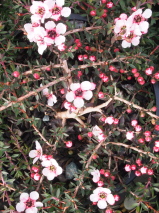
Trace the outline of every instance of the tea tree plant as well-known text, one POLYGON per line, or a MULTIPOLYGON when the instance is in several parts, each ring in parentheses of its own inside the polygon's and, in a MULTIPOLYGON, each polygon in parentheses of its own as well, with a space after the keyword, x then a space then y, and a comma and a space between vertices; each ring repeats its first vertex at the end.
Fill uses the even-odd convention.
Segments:
POLYGON ((158 28, 159 6, 158 0, 149 1, 99 0, 74 1, 54 0, 37 1, 17 0, 12 1, 4 0, 0 6, 1 17, 0 26, 0 114, 0 159, 1 174, 0 187, 1 211, 15 213, 21 212, 32 213, 40 212, 44 213, 51 212, 67 213, 74 212, 80 213, 97 212, 105 213, 134 212, 158 212, 159 206, 157 197, 159 190, 158 175, 159 153, 159 106, 158 95, 159 91, 158 82, 159 77, 158 64, 158 39, 159 32, 158 28))

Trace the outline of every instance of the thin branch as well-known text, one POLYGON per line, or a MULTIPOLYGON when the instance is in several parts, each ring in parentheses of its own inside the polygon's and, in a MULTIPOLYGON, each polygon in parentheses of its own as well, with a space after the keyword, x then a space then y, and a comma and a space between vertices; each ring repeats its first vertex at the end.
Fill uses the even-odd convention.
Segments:
POLYGON ((111 144, 118 146, 122 146, 126 148, 134 150, 141 154, 146 155, 147 155, 151 158, 156 159, 154 160, 159 160, 159 157, 156 157, 152 155, 151 154, 150 152, 146 152, 142 150, 135 147, 133 147, 129 145, 117 142, 106 142, 106 145, 111 144))
POLYGON ((71 30, 65 33, 64 36, 69 35, 75 33, 84 31, 88 31, 98 29, 103 29, 103 27, 101 26, 98 26, 94 27, 86 27, 78 29, 71 30))
POLYGON ((8 101, 8 103, 0 107, 0 111, 2 111, 17 103, 21 102, 30 97, 35 95, 39 92, 40 92, 44 89, 60 82, 65 80, 69 78, 68 76, 66 77, 62 77, 58 79, 53 81, 54 82, 50 82, 42 87, 39 87, 39 88, 35 90, 30 92, 27 94, 23 96, 22 96, 15 101, 8 101))

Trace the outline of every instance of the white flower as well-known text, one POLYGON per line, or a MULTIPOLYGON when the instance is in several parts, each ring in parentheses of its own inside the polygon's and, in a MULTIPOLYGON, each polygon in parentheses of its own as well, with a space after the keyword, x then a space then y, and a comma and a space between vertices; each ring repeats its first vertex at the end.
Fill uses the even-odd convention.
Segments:
MULTIPOLYGON (((53 106, 57 101, 57 100, 56 96, 51 92, 53 91, 49 92, 49 90, 50 89, 46 88, 42 90, 42 95, 46 96, 48 98, 48 102, 46 103, 50 106, 53 106)), ((44 85, 40 84, 40 88, 41 87, 44 85)))
POLYGON ((98 169, 97 170, 93 170, 91 173, 92 176, 93 174, 93 180, 92 178, 93 182, 97 183, 100 179, 100 173, 98 169))
POLYGON ((42 151, 43 153, 42 148, 39 142, 37 141, 35 141, 36 145, 36 150, 32 150, 29 152, 29 156, 30 158, 34 158, 33 163, 34 165, 38 159, 41 159, 42 155, 42 151))
POLYGON ((56 160, 54 159, 52 159, 48 160, 44 160, 41 164, 43 165, 41 166, 47 167, 42 170, 43 175, 47 177, 48 180, 52 180, 56 177, 61 174, 63 170, 62 169, 58 164, 56 160))
POLYGON ((25 213, 37 213, 38 210, 37 207, 43 207, 43 203, 39 202, 36 202, 36 201, 39 197, 39 196, 38 192, 34 191, 30 193, 30 195, 27 193, 22 193, 20 196, 20 202, 16 204, 16 210, 19 212, 23 212, 25 209, 25 213))
POLYGON ((93 94, 91 90, 94 90, 95 88, 95 87, 94 83, 92 83, 88 81, 84 81, 80 84, 81 83, 72 83, 70 86, 71 91, 69 92, 67 92, 66 96, 66 100, 70 102, 73 102, 74 106, 78 108, 80 108, 84 106, 84 100, 82 99, 89 100, 93 97, 93 94))
POLYGON ((105 209, 107 207, 107 203, 111 204, 109 205, 114 205, 115 201, 114 197, 111 193, 111 192, 108 188, 98 187, 92 192, 94 193, 90 195, 90 200, 93 202, 97 202, 97 206, 101 209, 105 209))

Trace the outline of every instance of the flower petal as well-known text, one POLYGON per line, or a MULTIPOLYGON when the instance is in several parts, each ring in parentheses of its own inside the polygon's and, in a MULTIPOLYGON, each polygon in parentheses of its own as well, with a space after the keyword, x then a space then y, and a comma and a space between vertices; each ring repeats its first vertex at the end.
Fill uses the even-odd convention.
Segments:
POLYGON ((61 15, 65 17, 66 17, 70 16, 71 12, 71 9, 68 7, 63 7, 63 9, 61 11, 61 15))
POLYGON ((140 43, 140 37, 136 37, 132 39, 132 43, 135 47, 136 46, 140 43))
POLYGON ((43 207, 43 203, 41 202, 35 202, 35 207, 43 207))
POLYGON ((66 39, 65 36, 59 35, 61 36, 56 37, 55 39, 55 43, 56 45, 60 45, 65 42, 66 39))
POLYGON ((20 201, 25 202, 27 199, 28 201, 29 195, 28 193, 27 193, 22 193, 20 196, 20 201))
POLYGON ((145 18, 150 18, 152 15, 152 10, 151 9, 147 9, 143 12, 142 16, 145 18))
POLYGON ((64 0, 56 0, 56 5, 60 7, 64 5, 64 0))
POLYGON ((56 174, 58 175, 62 174, 63 170, 59 165, 56 169, 56 174))
POLYGON ((121 45, 122 45, 123 48, 126 48, 131 47, 131 43, 126 42, 128 41, 123 40, 121 45))
POLYGON ((36 149, 41 149, 42 151, 42 148, 39 142, 37 141, 35 141, 36 147, 36 149))
POLYGON ((21 203, 17 203, 16 206, 16 210, 19 212, 23 212, 24 211, 26 207, 25 203, 19 202, 21 203))
POLYGON ((99 200, 97 204, 97 206, 101 209, 105 209, 107 206, 107 204, 105 200, 99 200))
POLYGON ((114 196, 112 194, 108 194, 106 200, 110 205, 114 205, 115 201, 114 196))
POLYGON ((55 178, 55 174, 52 172, 51 172, 47 174, 47 179, 49 180, 53 180, 55 178))
POLYGON ((87 81, 83 81, 81 84, 81 88, 83 91, 86 90, 90 90, 92 86, 91 83, 92 82, 87 81))
POLYGON ((74 92, 71 91, 66 94, 66 99, 68 102, 72 102, 75 98, 75 96, 74 92))
POLYGON ((35 191, 34 191, 30 193, 30 198, 34 200, 37 200, 39 197, 39 193, 35 191))
POLYGON ((29 157, 31 158, 35 158, 37 155, 37 150, 31 150, 29 153, 29 157))
POLYGON ((26 208, 25 213, 37 213, 38 211, 36 207, 31 207, 27 209, 26 208))
POLYGON ((93 202, 97 202, 99 197, 98 196, 97 194, 91 194, 90 196, 90 200, 93 202))
POLYGON ((74 91, 80 88, 80 83, 71 83, 70 88, 73 92, 74 91))
POLYGON ((83 98, 86 100, 90 100, 93 96, 93 95, 92 91, 84 91, 83 94, 83 98))
POLYGON ((36 163, 39 158, 40 157, 36 157, 35 159, 34 157, 33 164, 35 164, 36 163))
POLYGON ((45 24, 45 28, 48 30, 51 30, 55 28, 56 26, 56 25, 53 21, 49 21, 45 24))
POLYGON ((58 23, 56 27, 56 32, 59 34, 64 34, 66 31, 66 25, 65 25, 62 23, 58 23))
POLYGON ((75 99, 73 103, 75 107, 80 108, 84 106, 84 100, 82 98, 79 97, 75 98, 75 99))

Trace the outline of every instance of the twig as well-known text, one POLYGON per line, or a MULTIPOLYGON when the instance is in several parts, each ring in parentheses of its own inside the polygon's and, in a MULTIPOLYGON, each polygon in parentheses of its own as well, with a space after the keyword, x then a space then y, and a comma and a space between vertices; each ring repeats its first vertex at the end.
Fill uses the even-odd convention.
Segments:
POLYGON ((65 33, 64 36, 78 32, 87 31, 98 29, 103 29, 103 27, 101 26, 98 26, 94 27, 86 27, 78 29, 71 30, 65 33))
POLYGON ((37 94, 37 93, 42 91, 44 89, 60 82, 65 80, 69 78, 67 75, 66 77, 62 77, 58 79, 53 81, 54 82, 50 82, 42 87, 39 87, 39 88, 35 90, 30 92, 27 94, 23 96, 22 96, 15 101, 9 101, 8 104, 4 105, 0 107, 0 111, 2 111, 8 108, 16 103, 17 103, 21 102, 30 97, 37 94))
POLYGON ((151 154, 150 152, 146 152, 142 150, 135 147, 133 147, 129 145, 117 142, 106 142, 106 145, 111 144, 118 146, 122 146, 126 148, 134 150, 141 154, 141 153, 145 155, 147 155, 151 158, 156 159, 154 160, 159 160, 159 157, 156 157, 152 155, 151 154))
MULTIPOLYGON (((31 120, 30 123, 31 125, 38 134, 46 144, 50 147, 54 146, 50 144, 46 139, 40 132, 35 125, 31 123, 31 120)), ((26 112, 27 111, 22 110, 24 109, 18 109, 23 113, 24 113, 27 119, 29 119, 29 117, 26 112)))
POLYGON ((44 175, 42 175, 37 186, 36 191, 38 191, 42 182, 44 178, 44 175))

